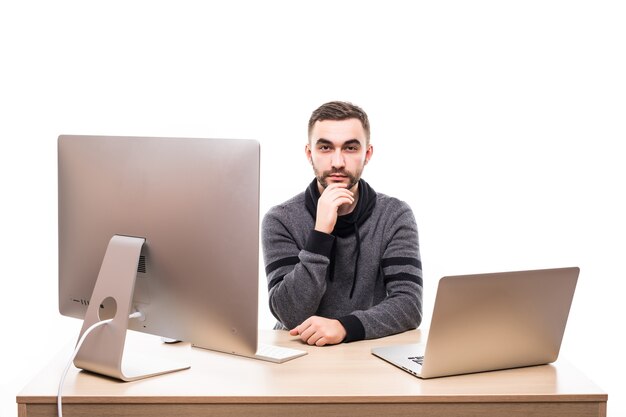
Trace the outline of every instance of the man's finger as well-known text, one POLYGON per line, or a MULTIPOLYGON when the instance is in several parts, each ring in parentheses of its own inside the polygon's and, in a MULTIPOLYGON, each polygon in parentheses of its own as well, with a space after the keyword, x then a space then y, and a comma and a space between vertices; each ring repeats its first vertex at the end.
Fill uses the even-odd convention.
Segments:
POLYGON ((318 341, 324 337, 320 337, 320 336, 318 332, 314 332, 307 340, 307 344, 312 345, 318 344, 317 343, 318 341))
POLYGON ((302 341, 308 342, 308 341, 311 337, 315 335, 316 331, 311 327, 309 327, 305 330, 300 332, 300 337, 302 341))
POLYGON ((316 346, 323 346, 327 344, 327 341, 325 337, 321 337, 315 342, 316 346))

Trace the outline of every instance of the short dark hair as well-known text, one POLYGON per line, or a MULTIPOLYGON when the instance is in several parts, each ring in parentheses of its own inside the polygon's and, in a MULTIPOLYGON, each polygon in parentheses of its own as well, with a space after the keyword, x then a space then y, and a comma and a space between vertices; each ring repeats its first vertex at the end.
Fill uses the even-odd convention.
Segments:
POLYGON ((370 137, 370 127, 368 117, 363 109, 349 102, 337 101, 332 101, 324 104, 312 112, 308 125, 308 131, 309 139, 314 125, 317 121, 332 120, 345 120, 354 118, 360 121, 366 135, 366 141, 369 145, 370 137))

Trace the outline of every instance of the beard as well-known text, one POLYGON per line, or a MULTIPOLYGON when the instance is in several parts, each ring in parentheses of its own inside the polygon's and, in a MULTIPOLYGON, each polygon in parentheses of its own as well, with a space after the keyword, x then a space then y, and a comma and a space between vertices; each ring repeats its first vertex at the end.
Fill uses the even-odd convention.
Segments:
POLYGON ((359 182, 362 172, 362 168, 355 173, 354 174, 350 172, 343 169, 332 169, 327 171, 319 172, 313 164, 313 169, 318 182, 325 190, 329 184, 328 179, 330 176, 339 174, 345 176, 348 180, 347 190, 351 190, 359 182))

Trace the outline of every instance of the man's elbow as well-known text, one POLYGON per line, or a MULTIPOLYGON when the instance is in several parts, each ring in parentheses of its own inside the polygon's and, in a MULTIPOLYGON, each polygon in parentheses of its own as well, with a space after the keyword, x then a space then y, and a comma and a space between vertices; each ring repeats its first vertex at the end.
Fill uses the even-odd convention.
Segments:
POLYGON ((276 303, 274 299, 270 297, 269 304, 270 310, 272 314, 277 320, 280 323, 287 329, 293 329, 304 321, 307 317, 301 320, 294 315, 288 312, 281 309, 279 303, 276 303))

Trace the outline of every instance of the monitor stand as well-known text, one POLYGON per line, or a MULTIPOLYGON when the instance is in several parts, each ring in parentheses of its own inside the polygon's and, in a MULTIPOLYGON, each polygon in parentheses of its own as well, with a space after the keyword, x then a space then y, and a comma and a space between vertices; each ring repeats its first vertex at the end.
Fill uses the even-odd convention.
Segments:
POLYGON ((114 314, 110 323, 96 328, 86 337, 74 361, 76 367, 89 371, 126 381, 131 381, 190 368, 186 365, 164 363, 163 358, 144 359, 142 354, 130 361, 123 360, 127 328, 132 306, 132 301, 141 249, 145 242, 144 238, 115 235, 109 242, 85 317, 80 336, 93 324, 112 317, 100 317, 100 306, 106 303, 114 306, 114 314))

